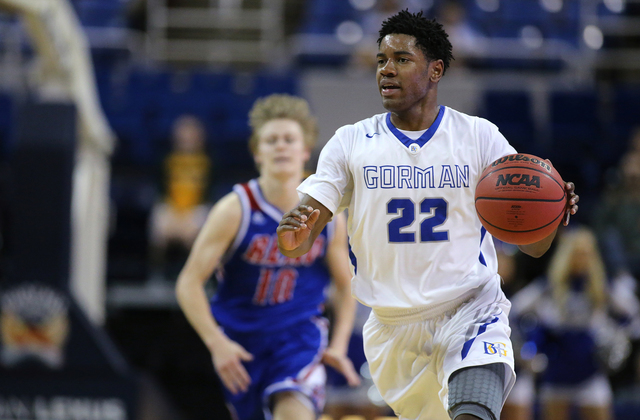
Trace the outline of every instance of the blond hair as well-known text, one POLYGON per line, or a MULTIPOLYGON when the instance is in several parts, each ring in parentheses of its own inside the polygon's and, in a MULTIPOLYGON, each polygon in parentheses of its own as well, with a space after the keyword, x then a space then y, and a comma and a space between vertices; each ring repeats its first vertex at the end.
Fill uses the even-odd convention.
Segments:
POLYGON ((249 113, 249 124, 252 130, 252 134, 249 141, 249 149, 254 155, 256 152, 261 128, 270 121, 276 119, 288 119, 299 123, 303 133, 305 145, 310 149, 314 148, 318 132, 316 119, 311 114, 308 102, 304 99, 286 94, 273 94, 266 97, 257 99, 249 113))
POLYGON ((584 227, 579 227, 569 231, 565 231, 559 239, 558 245, 548 267, 548 277, 554 298, 562 309, 565 305, 570 285, 572 265, 575 251, 579 249, 586 249, 590 255, 584 262, 587 266, 586 291, 591 302, 595 308, 602 309, 606 303, 606 273, 595 235, 591 229, 584 227))

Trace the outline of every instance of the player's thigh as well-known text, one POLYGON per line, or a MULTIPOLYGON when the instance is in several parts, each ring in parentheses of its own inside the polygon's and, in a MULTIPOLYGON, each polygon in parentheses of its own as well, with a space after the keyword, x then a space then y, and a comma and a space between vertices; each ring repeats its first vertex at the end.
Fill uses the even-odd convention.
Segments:
POLYGON ((295 392, 296 397, 304 398, 304 403, 308 403, 309 408, 317 413, 321 412, 324 406, 326 375, 325 367, 320 361, 327 342, 327 321, 322 318, 315 318, 291 326, 284 331, 271 334, 269 340, 271 349, 269 359, 269 364, 262 376, 262 383, 264 387, 263 398, 272 406, 274 396, 282 392, 289 391, 295 392))
POLYGON ((438 395, 440 388, 436 375, 430 365, 432 354, 425 348, 429 348, 431 343, 426 338, 430 335, 423 323, 418 323, 406 325, 387 325, 380 323, 373 313, 363 328, 364 348, 372 378, 385 402, 403 419, 419 419, 450 420, 438 395))
POLYGON ((505 365, 504 387, 503 392, 503 404, 515 382, 514 361, 513 348, 511 343, 508 316, 510 305, 499 288, 499 283, 493 282, 484 287, 480 294, 473 300, 460 307, 450 319, 438 328, 434 337, 434 346, 439 349, 438 359, 440 362, 438 371, 438 379, 442 387, 440 396, 444 404, 447 404, 449 379, 454 372, 464 368, 501 363, 505 365))
POLYGON ((314 420, 316 417, 315 410, 312 404, 308 399, 308 397, 295 391, 288 391, 284 392, 279 392, 273 395, 272 398, 273 403, 272 414, 273 420, 314 420))

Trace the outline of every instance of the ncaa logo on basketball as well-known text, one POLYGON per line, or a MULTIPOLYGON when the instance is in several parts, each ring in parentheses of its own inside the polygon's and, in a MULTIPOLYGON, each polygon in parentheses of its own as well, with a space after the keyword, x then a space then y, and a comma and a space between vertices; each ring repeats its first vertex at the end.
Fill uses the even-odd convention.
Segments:
POLYGON ((496 183, 496 187, 501 185, 506 186, 507 184, 512 185, 524 185, 528 187, 533 186, 540 189, 540 177, 535 175, 531 176, 527 174, 500 174, 497 179, 496 183))
POLYGON ((483 340, 485 354, 493 355, 497 355, 496 354, 500 357, 505 356, 506 358, 507 354, 506 345, 503 343, 492 343, 484 341, 483 340))

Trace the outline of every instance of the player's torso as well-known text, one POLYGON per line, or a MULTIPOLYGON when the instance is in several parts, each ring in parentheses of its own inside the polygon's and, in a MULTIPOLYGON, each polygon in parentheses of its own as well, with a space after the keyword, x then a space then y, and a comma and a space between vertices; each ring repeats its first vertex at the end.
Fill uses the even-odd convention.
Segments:
POLYGON ((435 281, 440 274, 446 273, 450 282, 461 282, 477 264, 480 255, 481 225, 475 213, 474 200, 475 185, 483 169, 471 117, 463 118, 446 108, 441 118, 417 141, 411 141, 391 125, 386 116, 370 119, 356 125, 356 132, 349 151, 349 169, 353 178, 353 191, 350 207, 350 241, 357 259, 358 275, 369 279, 400 278, 419 288, 432 287, 428 279, 435 281))
POLYGON ((241 198, 243 212, 242 223, 235 242, 227 254, 223 268, 218 272, 219 288, 213 301, 214 311, 216 307, 226 313, 219 316, 224 318, 223 324, 231 325, 235 328, 250 328, 250 324, 277 324, 284 316, 290 321, 299 318, 306 318, 320 313, 319 307, 324 300, 324 290, 329 282, 329 275, 324 259, 333 223, 321 233, 310 251, 302 257, 293 259, 284 256, 278 250, 276 230, 283 213, 263 198, 257 182, 253 180, 246 184, 233 188, 241 198))

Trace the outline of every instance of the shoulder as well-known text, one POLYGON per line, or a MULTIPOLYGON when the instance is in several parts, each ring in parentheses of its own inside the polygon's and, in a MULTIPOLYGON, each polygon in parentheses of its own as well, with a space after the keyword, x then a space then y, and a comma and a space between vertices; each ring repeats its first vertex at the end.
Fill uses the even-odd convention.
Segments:
POLYGON ((467 114, 449 107, 445 107, 445 117, 454 124, 458 126, 466 126, 467 128, 472 127, 480 131, 497 130, 497 126, 488 120, 484 118, 467 114))
POLYGON ((341 127, 336 130, 336 136, 347 136, 362 132, 367 133, 371 132, 372 133, 380 129, 380 126, 385 123, 386 112, 381 114, 377 114, 373 116, 359 121, 352 124, 348 124, 341 127))
POLYGON ((242 204, 238 193, 234 191, 229 193, 220 199, 213 207, 210 212, 210 219, 215 217, 219 223, 228 223, 234 220, 240 221, 242 214, 242 204))
POLYGON ((386 113, 383 113, 364 119, 352 124, 345 125, 337 129, 334 135, 327 144, 328 148, 340 146, 346 154, 347 153, 360 143, 359 140, 366 140, 371 138, 375 135, 383 133, 385 130, 384 128, 386 113))

